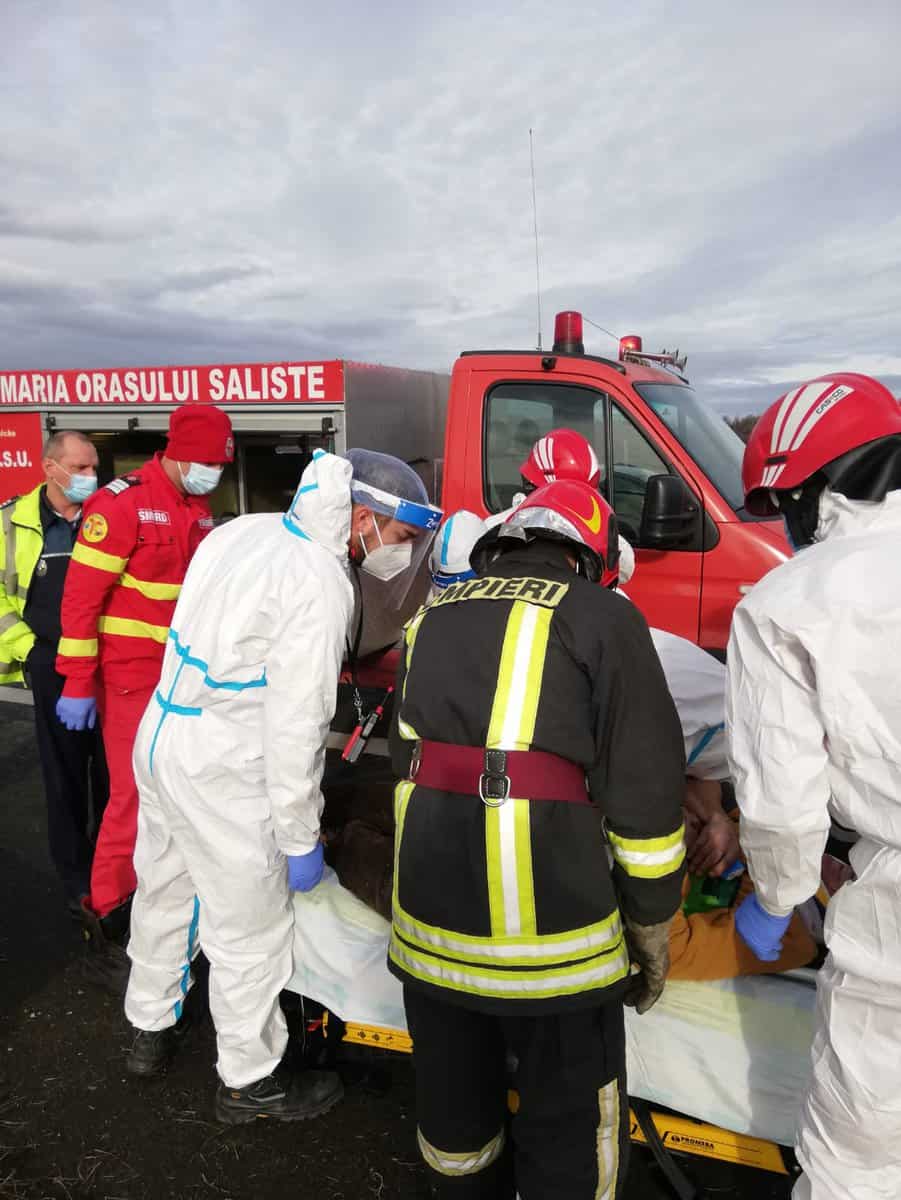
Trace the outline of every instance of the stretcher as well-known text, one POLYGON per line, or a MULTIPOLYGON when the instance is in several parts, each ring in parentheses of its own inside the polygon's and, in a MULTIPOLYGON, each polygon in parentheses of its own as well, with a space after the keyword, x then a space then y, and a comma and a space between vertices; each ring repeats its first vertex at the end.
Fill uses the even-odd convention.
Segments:
MULTIPOLYGON (((673 1111, 651 1113, 652 1128, 637 1118, 645 1106, 636 1104, 632 1122, 633 1141, 642 1142, 657 1133, 666 1149, 784 1174, 788 1173, 780 1146, 790 1146, 802 1095, 808 1079, 815 996, 815 973, 802 971, 787 977, 750 977, 713 983, 670 983, 654 1010, 642 1017, 626 1009, 627 1065, 630 1097, 673 1111)), ((295 970, 289 989, 316 1000, 343 1022, 345 1041, 382 1050, 410 1053, 411 1043, 406 1030, 401 985, 386 969, 388 924, 343 888, 328 868, 322 884, 308 894, 295 893, 295 970)))

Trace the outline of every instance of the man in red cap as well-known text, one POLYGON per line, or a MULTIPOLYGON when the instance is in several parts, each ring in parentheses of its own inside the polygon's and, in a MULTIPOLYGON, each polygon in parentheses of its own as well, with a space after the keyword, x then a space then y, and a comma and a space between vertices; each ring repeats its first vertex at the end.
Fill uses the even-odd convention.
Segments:
POLYGON ((110 775, 110 795, 99 833, 92 867, 90 896, 81 901, 96 979, 116 992, 124 990, 129 965, 123 946, 128 934, 131 896, 137 884, 132 861, 136 834, 138 795, 132 770, 132 748, 138 725, 158 680, 172 614, 191 556, 214 524, 206 497, 218 484, 224 464, 233 462, 233 436, 229 416, 213 406, 191 404, 174 411, 170 420, 167 447, 136 471, 109 483, 88 503, 71 559, 62 602, 62 634, 58 648, 57 669, 66 679, 56 712, 68 729, 93 728, 99 712, 110 775))

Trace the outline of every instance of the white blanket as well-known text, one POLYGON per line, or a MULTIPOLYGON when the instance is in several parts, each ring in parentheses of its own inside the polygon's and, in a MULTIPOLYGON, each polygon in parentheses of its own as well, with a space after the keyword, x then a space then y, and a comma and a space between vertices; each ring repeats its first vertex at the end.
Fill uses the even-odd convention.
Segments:
MULTIPOLYGON (((792 1143, 796 1116, 809 1073, 815 989, 809 981, 779 977, 749 977, 717 983, 670 983, 654 1010, 640 1018, 631 1009, 626 1012, 629 1093, 724 1128, 785 1144, 792 1143)), ((290 989, 316 999, 346 1021, 405 1030, 401 986, 385 967, 389 925, 339 885, 333 872, 327 871, 324 881, 310 894, 295 893, 295 970, 290 989)))

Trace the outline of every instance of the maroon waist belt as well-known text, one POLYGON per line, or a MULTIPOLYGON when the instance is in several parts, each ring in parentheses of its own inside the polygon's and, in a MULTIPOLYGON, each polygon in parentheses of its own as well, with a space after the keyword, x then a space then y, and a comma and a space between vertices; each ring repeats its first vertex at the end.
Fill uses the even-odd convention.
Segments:
POLYGON ((555 754, 539 751, 506 751, 423 740, 417 743, 410 768, 410 779, 422 787, 480 797, 488 806, 499 806, 509 797, 590 805, 584 769, 555 754))

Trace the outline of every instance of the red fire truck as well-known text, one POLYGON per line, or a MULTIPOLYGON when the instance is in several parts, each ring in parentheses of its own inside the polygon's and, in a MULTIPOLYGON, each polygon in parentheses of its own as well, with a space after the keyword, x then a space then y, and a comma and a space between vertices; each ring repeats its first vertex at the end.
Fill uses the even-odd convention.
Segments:
POLYGON ((90 434, 98 448, 103 479, 132 469, 162 445, 170 411, 184 403, 217 403, 230 413, 236 433, 236 459, 213 498, 216 517, 285 508, 309 456, 319 446, 340 451, 354 444, 394 453, 411 462, 448 513, 463 506, 484 515, 507 508, 520 485, 519 467, 536 439, 558 425, 578 429, 593 443, 603 468, 602 486, 637 554, 637 571, 629 590, 652 624, 685 636, 718 653, 725 649, 732 610, 745 590, 789 552, 779 523, 757 521, 743 510, 740 476, 742 445, 722 419, 689 387, 679 355, 643 353, 640 337, 623 338, 616 360, 584 353, 581 315, 570 311, 557 316, 553 351, 465 351, 456 362, 451 376, 341 361, 259 363, 85 371, 0 372, 0 502, 40 480, 40 444, 48 432, 70 428, 90 434))

